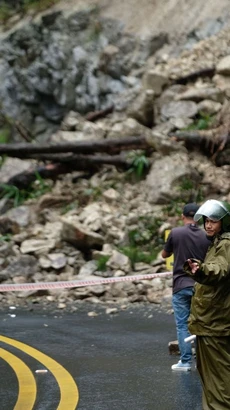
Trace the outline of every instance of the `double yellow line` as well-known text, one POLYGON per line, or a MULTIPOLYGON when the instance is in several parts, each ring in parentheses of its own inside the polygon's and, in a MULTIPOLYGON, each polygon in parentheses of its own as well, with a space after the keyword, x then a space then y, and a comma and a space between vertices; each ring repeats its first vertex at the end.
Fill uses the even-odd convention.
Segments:
MULTIPOLYGON (((29 355, 38 361, 48 370, 53 374, 58 384, 60 391, 60 399, 57 410, 75 410, 79 400, 79 396, 78 389, 71 375, 57 362, 48 356, 28 345, 10 338, 0 335, 0 342, 2 342, 12 346, 20 350, 29 355)), ((14 355, 5 350, 0 347, 0 357, 8 363, 13 369, 17 377, 19 387, 18 398, 14 408, 14 410, 32 410, 36 399, 37 389, 35 379, 31 371, 23 361, 14 355)))

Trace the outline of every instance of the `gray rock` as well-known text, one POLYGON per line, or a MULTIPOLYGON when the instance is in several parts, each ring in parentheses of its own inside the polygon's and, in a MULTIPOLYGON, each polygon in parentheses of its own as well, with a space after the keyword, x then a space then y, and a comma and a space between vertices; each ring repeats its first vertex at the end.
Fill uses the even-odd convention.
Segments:
POLYGON ((22 256, 18 258, 14 261, 9 264, 5 269, 1 271, 0 276, 1 280, 5 280, 9 278, 13 278, 16 276, 21 276, 25 278, 25 279, 30 278, 37 272, 38 268, 37 260, 34 256, 30 255, 22 255, 22 256))
POLYGON ((195 102, 191 101, 171 101, 171 102, 164 104, 161 109, 161 115, 165 117, 166 118, 173 118, 171 117, 179 118, 183 117, 184 118, 191 118, 193 117, 197 114, 198 110, 197 105, 195 102))

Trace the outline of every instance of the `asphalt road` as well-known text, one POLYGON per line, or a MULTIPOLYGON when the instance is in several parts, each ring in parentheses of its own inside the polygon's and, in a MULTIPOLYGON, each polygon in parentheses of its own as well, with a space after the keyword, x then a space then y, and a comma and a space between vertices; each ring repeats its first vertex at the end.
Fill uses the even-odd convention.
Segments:
POLYGON ((82 304, 75 313, 19 310, 7 310, 0 313, 1 330, 0 335, 0 375, 1 379, 0 402, 1 410, 140 410, 201 410, 201 388, 198 374, 194 367, 192 371, 187 373, 172 372, 170 366, 179 359, 169 355, 168 342, 176 338, 173 316, 150 305, 146 307, 135 305, 114 315, 105 315, 105 308, 82 304), (89 310, 98 313, 95 317, 88 316, 89 310), (37 370, 47 371, 37 374, 37 370))

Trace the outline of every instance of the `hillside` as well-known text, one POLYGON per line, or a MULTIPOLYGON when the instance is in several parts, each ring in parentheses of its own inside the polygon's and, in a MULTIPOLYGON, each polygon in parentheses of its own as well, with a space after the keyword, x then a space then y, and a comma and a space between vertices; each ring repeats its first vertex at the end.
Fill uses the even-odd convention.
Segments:
MULTIPOLYGON (((20 284, 29 282, 89 280, 130 275, 165 272, 165 263, 159 256, 166 230, 180 223, 181 208, 185 202, 202 202, 206 199, 213 198, 230 201, 230 143, 229 139, 230 119, 230 39, 228 1, 210 2, 200 7, 200 1, 165 1, 163 7, 160 1, 91 1, 62 1, 45 12, 35 15, 30 13, 4 33, 0 42, 0 96, 2 104, 1 143, 11 142, 0 146, 1 163, 0 174, 0 240, 4 243, 0 248, 1 283, 20 284), (122 142, 122 152, 110 149, 114 142, 122 142), (65 153, 55 150, 59 143, 67 145, 65 153), (97 152, 91 148, 106 145, 108 149, 97 152), (132 150, 123 144, 132 137, 132 150), (24 140, 23 148, 18 146, 24 140), (100 7, 92 7, 96 2, 100 7), (142 140, 143 145, 136 145, 142 140)), ((60 293, 50 290, 43 296, 46 303, 73 304, 83 300, 106 303, 126 303, 141 302, 160 303, 171 298, 171 279, 157 281, 132 283, 64 290, 60 293)), ((19 304, 16 295, 6 294, 1 303, 19 304)), ((33 300, 39 300, 41 293, 35 291, 20 294, 22 301, 33 294, 33 300)))
POLYGON ((186 35, 196 29, 198 29, 214 20, 219 19, 225 22, 229 21, 230 15, 229 4, 229 0, 211 0, 207 2, 196 0, 141 0, 143 1, 135 0, 69 0, 71 1, 62 0, 55 8, 65 10, 69 12, 84 6, 96 4, 100 7, 100 14, 103 16, 121 20, 124 24, 127 31, 143 36, 162 31, 169 33, 172 39, 178 39, 186 35))
MULTIPOLYGON (((165 32, 169 34, 171 40, 179 41, 183 39, 190 33, 195 31, 199 32, 202 38, 217 31, 221 26, 229 23, 230 19, 229 0, 211 0, 208 2, 197 0, 142 0, 141 2, 138 0, 74 0, 60 0, 57 4, 51 7, 47 11, 48 13, 55 10, 61 10, 68 14, 85 7, 98 6, 100 15, 108 18, 117 19, 123 22, 126 31, 140 36, 144 36, 161 32, 165 32)), ((27 17, 19 21, 15 27, 22 26, 27 21, 31 20, 31 14, 27 17)), ((14 17, 12 22, 17 21, 14 17)))

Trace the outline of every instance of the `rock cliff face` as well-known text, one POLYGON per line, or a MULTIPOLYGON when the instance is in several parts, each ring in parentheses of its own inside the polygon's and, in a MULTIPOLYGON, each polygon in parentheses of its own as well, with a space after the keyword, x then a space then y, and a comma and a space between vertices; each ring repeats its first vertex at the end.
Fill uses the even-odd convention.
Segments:
MULTIPOLYGON (((45 140, 53 143, 88 140, 105 140, 144 136, 151 145, 150 153, 130 152, 126 158, 143 159, 148 155, 148 170, 138 179, 133 179, 113 166, 106 166, 87 175, 75 172, 55 181, 49 181, 49 194, 45 193, 37 180, 34 188, 42 194, 39 199, 31 199, 21 206, 11 207, 16 204, 7 196, 0 203, 0 233, 4 242, 0 249, 1 283, 23 283, 29 281, 54 281, 88 279, 164 271, 165 263, 156 256, 163 243, 165 230, 179 223, 179 216, 183 202, 194 201, 200 202, 211 197, 230 201, 229 131, 230 127, 230 32, 227 14, 223 15, 227 2, 210 2, 209 7, 191 1, 163 2, 156 1, 152 21, 156 22, 153 29, 150 20, 153 5, 132 1, 122 2, 107 2, 103 0, 99 8, 89 2, 61 2, 49 11, 4 33, 0 45, 0 92, 3 114, 13 120, 19 120, 29 129, 38 143, 45 140), (115 109, 107 116, 94 122, 87 120, 86 113, 106 108, 112 104, 115 109), (210 19, 203 21, 205 12, 210 19), (181 24, 175 24, 176 15, 181 24), (203 25, 196 29, 199 20, 203 25), (190 4, 192 14, 187 13, 190 4)), ((46 292, 47 300, 63 303, 82 300, 126 303, 138 302, 162 303, 171 293, 171 280, 166 278, 155 281, 140 281, 128 284, 116 284, 66 291, 56 294, 52 291, 46 292)), ((36 167, 38 161, 25 161, 7 158, 0 169, 0 181, 6 183, 10 176, 36 167)), ((14 131, 13 137, 18 140, 21 136, 14 131)), ((9 303, 16 303, 14 297, 10 295, 9 303)))
POLYGON ((122 21, 124 25, 125 31, 143 37, 150 35, 157 34, 163 31, 169 34, 170 38, 180 40, 183 36, 184 38, 190 33, 191 36, 196 33, 197 38, 200 39, 217 32, 221 25, 229 22, 229 5, 228 0, 211 0, 208 2, 201 2, 198 0, 164 0, 164 3, 160 0, 142 0, 142 3, 138 0, 118 0, 114 1, 106 0, 61 0, 58 4, 54 6, 54 10, 61 10, 68 13, 97 4, 101 16, 122 21))
MULTIPOLYGON (((117 109, 124 110, 137 95, 141 87, 141 80, 150 57, 154 56, 157 50, 161 49, 164 56, 177 55, 184 49, 190 49, 196 42, 217 33, 230 22, 227 10, 227 0, 221 0, 217 5, 215 1, 203 4, 183 0, 162 2, 145 0, 141 5, 135 0, 125 2, 93 1, 80 2, 76 0, 71 2, 61 1, 46 12, 37 15, 25 17, 9 30, 2 33, 2 40, 0 44, 0 93, 2 108, 8 116, 21 121, 29 129, 35 137, 46 138, 56 129, 68 111, 73 110, 84 114, 92 110, 101 109, 115 102, 117 109)), ((162 78, 158 78, 158 82, 162 82, 162 78)))
MULTIPOLYGON (((65 17, 62 13, 52 12, 43 16, 40 22, 28 24, 10 34, 1 44, 1 79, 0 94, 3 107, 6 114, 17 119, 21 119, 24 125, 31 129, 32 133, 36 136, 49 126, 51 130, 56 124, 60 124, 65 114, 71 110, 84 114, 90 111, 103 109, 114 102, 120 94, 129 92, 134 94, 140 89, 140 75, 132 75, 132 71, 141 70, 147 59, 167 41, 167 36, 163 34, 152 36, 144 40, 124 32, 122 22, 110 19, 101 18, 96 8, 84 9, 65 17)), ((117 109, 120 104, 117 100, 117 109)))

